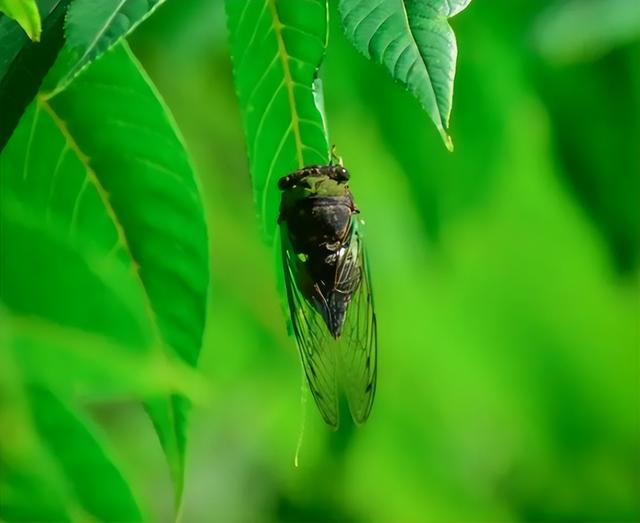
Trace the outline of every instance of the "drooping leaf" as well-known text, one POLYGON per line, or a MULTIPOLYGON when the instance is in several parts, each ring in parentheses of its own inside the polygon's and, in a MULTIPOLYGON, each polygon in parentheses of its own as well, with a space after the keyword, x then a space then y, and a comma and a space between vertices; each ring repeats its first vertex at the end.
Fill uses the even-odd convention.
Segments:
POLYGON ((443 227, 454 216, 468 212, 482 201, 492 185, 494 170, 477 166, 493 166, 501 157, 501 152, 492 145, 501 140, 509 113, 510 101, 494 97, 502 86, 500 72, 509 66, 504 55, 492 48, 480 47, 479 37, 470 30, 458 34, 458 41, 462 49, 475 45, 476 59, 459 60, 456 75, 461 89, 456 92, 455 105, 462 117, 455 122, 456 146, 464 150, 464 154, 450 154, 434 136, 435 129, 431 121, 420 114, 414 99, 387 78, 387 71, 360 58, 349 42, 339 34, 332 38, 332 59, 327 62, 327 78, 341 77, 352 74, 353 80, 349 86, 356 91, 352 96, 363 103, 368 119, 368 124, 379 130, 385 148, 399 165, 408 184, 410 198, 419 214, 429 241, 437 242, 442 239, 443 227), (478 55, 485 57, 493 54, 495 59, 477 60, 478 55), (465 89, 464 85, 472 85, 473 89, 465 89), (359 66, 354 72, 354 62, 359 66))
MULTIPOLYGON (((30 293, 15 293, 5 301, 10 310, 41 315, 66 325, 100 333, 133 346, 149 341, 156 347, 162 342, 172 355, 193 366, 197 363, 204 325, 208 279, 208 256, 206 229, 200 196, 186 152, 161 101, 128 50, 121 46, 106 54, 66 90, 52 97, 39 96, 27 113, 0 158, 0 178, 3 196, 13 196, 17 214, 26 214, 28 228, 32 221, 52 229, 52 235, 68 235, 83 255, 75 262, 80 269, 84 264, 101 276, 115 270, 129 273, 123 284, 127 291, 105 284, 101 293, 93 293, 85 306, 71 294, 83 284, 53 279, 47 293, 38 292, 38 280, 33 281, 30 293), (92 314, 90 305, 102 299, 105 309, 102 314, 92 314), (130 310, 136 319, 141 314, 145 321, 137 323, 127 319, 123 311, 130 310), (100 122, 101 132, 95 133, 95 123, 100 122)), ((158 398, 148 404, 172 471, 178 498, 181 490, 186 436, 186 402, 178 396, 158 398)), ((31 277, 47 274, 42 262, 31 261, 31 277)))
POLYGON ((46 389, 32 386, 28 388, 28 398, 35 426, 43 444, 58 465, 78 503, 86 512, 101 521, 115 523, 125 521, 131 522, 142 521, 142 516, 133 492, 120 471, 87 424, 81 417, 46 389))
POLYGON ((9 522, 40 521, 140 521, 142 517, 135 496, 120 470, 82 415, 72 412, 71 407, 48 389, 32 382, 30 373, 25 373, 16 351, 10 350, 15 332, 15 322, 7 323, 7 315, 2 311, 0 334, 0 439, 3 443, 0 447, 0 519, 9 522))
MULTIPOLYGON (((84 512, 91 513, 102 521, 132 521, 140 519, 138 509, 125 480, 80 419, 72 419, 70 412, 61 410, 50 402, 62 405, 63 398, 98 396, 98 399, 116 395, 140 395, 175 391, 186 392, 184 386, 197 377, 168 365, 152 354, 145 357, 127 352, 125 348, 80 331, 76 331, 30 317, 19 318, 0 309, 0 440, 7 443, 6 448, 0 445, 0 518, 7 521, 85 521, 84 512), (38 438, 27 418, 31 415, 45 422, 38 438), (65 474, 52 470, 54 461, 64 461, 65 474), (31 403, 29 408, 19 389, 29 387, 31 403)), ((7 224, 1 221, 0 233, 4 233, 7 224)), ((0 281, 8 281, 7 274, 3 273, 0 281)))
POLYGON ((0 0, 0 12, 5 14, 16 21, 23 29, 32 41, 36 42, 40 40, 41 28, 41 19, 36 0, 0 0))
POLYGON ((327 0, 226 0, 225 5, 236 89, 243 120, 256 204, 267 241, 273 237, 277 222, 279 195, 277 184, 279 178, 305 165, 329 163, 329 151, 327 134, 319 102, 322 97, 321 85, 315 80, 325 51, 327 35, 327 0))
MULTIPOLYGON (((69 504, 64 502, 65 497, 64 491, 60 486, 61 481, 52 471, 51 460, 42 449, 32 444, 27 449, 23 443, 20 455, 15 455, 8 457, 2 454, 5 449, 0 449, 0 462, 3 466, 0 470, 0 490, 3 494, 0 498, 0 517, 3 522, 46 521, 52 521, 64 523, 71 521, 69 504)), ((14 437, 14 434, 1 434, 5 437, 14 437)))
POLYGON ((466 8, 470 0, 340 0, 339 7, 345 33, 356 48, 372 61, 384 65, 393 77, 404 86, 417 98, 436 126, 449 150, 454 146, 448 133, 453 94, 453 88, 457 56, 457 46, 454 33, 447 20, 466 8))
POLYGON ((40 0, 39 4, 43 20, 40 44, 32 42, 14 21, 6 17, 0 16, 0 152, 1 152, 27 106, 35 96, 45 76, 53 64, 63 43, 63 20, 69 0, 40 0))
POLYGON ((13 360, 11 351, 7 350, 6 337, 8 333, 4 316, 0 309, 0 493, 0 520, 9 522, 18 521, 52 521, 67 522, 71 520, 72 504, 67 496, 64 482, 56 473, 50 458, 40 444, 31 423, 29 408, 24 389, 20 383, 19 369, 13 360))
MULTIPOLYGON (((116 397, 147 397, 160 394, 180 393, 195 401, 200 400, 205 393, 201 378, 194 371, 175 360, 170 362, 167 357, 152 347, 139 351, 85 331, 67 327, 31 316, 16 316, 5 311, 0 316, 5 331, 4 349, 11 351, 26 381, 54 390, 63 398, 82 398, 99 400, 116 397)), ((80 279, 87 284, 87 293, 95 290, 96 281, 80 279)), ((55 277, 61 277, 64 267, 57 267, 55 277)), ((0 236, 4 236, 7 224, 0 220, 3 228, 0 236)), ((30 241, 43 239, 37 236, 25 236, 30 241)), ((3 272, 0 277, 9 281, 11 276, 3 272)), ((49 257, 57 252, 47 251, 44 255, 49 257)), ((7 257, 1 256, 0 262, 4 264, 7 257)), ((9 245, 16 246, 10 240, 9 245)))
POLYGON ((158 7, 162 4, 165 0, 102 0, 98 3, 94 0, 75 0, 70 7, 65 23, 66 44, 47 83, 47 89, 62 90, 87 66, 132 31, 158 7))

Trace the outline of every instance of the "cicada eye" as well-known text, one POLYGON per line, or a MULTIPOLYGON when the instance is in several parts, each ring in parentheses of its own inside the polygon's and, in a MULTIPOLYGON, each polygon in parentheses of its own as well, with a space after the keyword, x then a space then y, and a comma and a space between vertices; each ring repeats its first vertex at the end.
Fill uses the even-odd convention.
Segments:
POLYGON ((349 173, 347 169, 341 166, 336 169, 336 179, 339 181, 345 181, 349 180, 349 173))
POLYGON ((279 179, 278 183, 278 187, 280 190, 284 190, 289 188, 293 185, 292 181, 291 176, 287 176, 279 179))

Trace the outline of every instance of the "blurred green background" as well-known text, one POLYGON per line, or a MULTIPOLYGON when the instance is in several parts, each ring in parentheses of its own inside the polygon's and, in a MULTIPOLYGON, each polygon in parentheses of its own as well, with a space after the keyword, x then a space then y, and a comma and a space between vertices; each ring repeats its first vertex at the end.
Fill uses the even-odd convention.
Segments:
MULTIPOLYGON (((305 398, 296 347, 289 337, 275 283, 274 254, 260 239, 252 199, 248 166, 227 47, 223 3, 206 0, 175 0, 168 2, 132 36, 131 45, 172 110, 195 161, 204 191, 211 239, 212 283, 208 329, 200 363, 214 390, 210 404, 193 410, 183 522, 370 521, 409 522, 588 521, 640 521, 640 296, 640 26, 636 1, 478 0, 452 21, 460 48, 452 124, 455 154, 447 153, 433 125, 408 93, 349 46, 332 15, 330 45, 323 72, 330 136, 352 174, 352 187, 366 223, 379 322, 379 387, 372 415, 365 427, 333 433, 324 426, 310 397, 305 398), (304 425, 298 469, 293 460, 304 425)), ((172 495, 162 453, 145 414, 121 405, 98 410, 138 487, 150 502, 156 522, 170 520, 172 495)))

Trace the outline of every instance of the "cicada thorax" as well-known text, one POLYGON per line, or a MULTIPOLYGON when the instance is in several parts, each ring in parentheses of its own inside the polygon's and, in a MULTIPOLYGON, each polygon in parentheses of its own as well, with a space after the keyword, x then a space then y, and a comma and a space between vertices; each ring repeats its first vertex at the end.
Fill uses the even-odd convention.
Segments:
POLYGON ((290 180, 297 176, 296 183, 282 190, 292 192, 288 195, 283 195, 280 220, 286 222, 290 242, 295 252, 300 269, 299 274, 304 275, 304 281, 297 282, 305 297, 322 316, 333 337, 338 338, 341 332, 350 299, 357 286, 359 275, 354 275, 352 270, 348 275, 342 274, 341 268, 345 265, 344 257, 349 255, 349 246, 351 241, 354 216, 357 212, 351 193, 344 180, 340 180, 314 172, 308 176, 298 176, 299 171, 286 178, 290 180))

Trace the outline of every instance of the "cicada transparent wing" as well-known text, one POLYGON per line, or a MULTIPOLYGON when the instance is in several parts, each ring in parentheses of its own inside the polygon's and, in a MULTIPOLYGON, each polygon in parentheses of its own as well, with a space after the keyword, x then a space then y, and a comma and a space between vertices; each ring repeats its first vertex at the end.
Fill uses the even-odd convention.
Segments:
POLYGON ((336 277, 339 286, 340 280, 349 280, 357 284, 349 304, 339 343, 340 382, 347 396, 351 416, 358 425, 364 423, 370 414, 376 390, 377 374, 377 327, 369 269, 359 221, 354 217, 351 242, 338 267, 336 277))
POLYGON ((325 421, 336 428, 339 421, 339 381, 347 397, 350 411, 355 423, 365 423, 371 410, 376 388, 377 350, 377 330, 369 272, 359 225, 354 217, 351 228, 350 239, 339 252, 332 295, 327 298, 329 302, 341 294, 350 297, 342 330, 339 340, 334 340, 327 327, 326 320, 304 296, 302 287, 315 284, 309 278, 303 262, 295 253, 288 239, 286 224, 282 225, 281 235, 283 264, 287 294, 292 325, 310 389, 325 421))
POLYGON ((281 224, 281 237, 283 268, 291 322, 304 369, 311 392, 325 422, 333 427, 337 427, 339 421, 337 355, 335 349, 335 342, 328 331, 321 315, 305 298, 301 290, 300 285, 311 284, 302 260, 296 255, 290 242, 286 224, 281 224))

